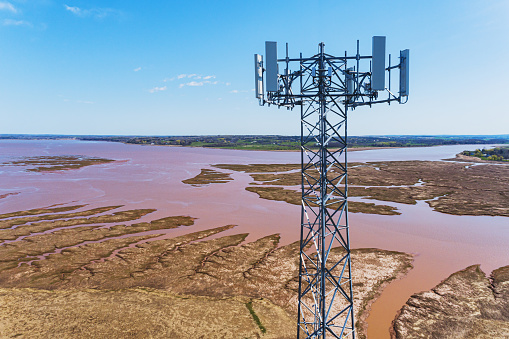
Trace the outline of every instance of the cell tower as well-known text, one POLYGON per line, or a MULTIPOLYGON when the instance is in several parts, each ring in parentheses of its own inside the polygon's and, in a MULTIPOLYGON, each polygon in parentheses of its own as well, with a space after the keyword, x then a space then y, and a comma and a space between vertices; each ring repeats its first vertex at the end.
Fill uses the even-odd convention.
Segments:
POLYGON ((347 130, 347 112, 357 107, 396 101, 401 104, 408 100, 409 86, 408 77, 409 49, 401 51, 398 65, 391 65, 391 55, 386 68, 385 36, 375 36, 372 40, 372 56, 361 56, 359 52, 359 41, 357 41, 357 53, 353 56, 333 56, 324 52, 324 42, 318 45, 318 53, 310 57, 289 58, 287 43, 285 59, 277 59, 277 43, 266 41, 265 46, 265 68, 261 55, 255 54, 255 93, 261 105, 267 104, 290 109, 300 105, 301 119, 301 150, 302 194, 298 318, 297 338, 355 338, 351 265, 348 219, 347 130), (391 91, 391 72, 399 69, 399 92, 391 91), (381 99, 382 93, 387 93, 387 98, 381 99))

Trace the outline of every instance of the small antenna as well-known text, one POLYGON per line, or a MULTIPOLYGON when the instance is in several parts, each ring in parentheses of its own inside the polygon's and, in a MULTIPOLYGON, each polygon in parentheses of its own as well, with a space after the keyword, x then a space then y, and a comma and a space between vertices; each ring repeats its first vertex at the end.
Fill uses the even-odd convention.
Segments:
POLYGON ((408 97, 409 93, 409 51, 410 50, 406 49, 402 51, 400 51, 400 96, 408 97))
POLYGON ((263 77, 263 58, 260 54, 256 54, 254 55, 255 61, 255 96, 258 100, 259 98, 260 105, 263 105, 264 98, 263 77))

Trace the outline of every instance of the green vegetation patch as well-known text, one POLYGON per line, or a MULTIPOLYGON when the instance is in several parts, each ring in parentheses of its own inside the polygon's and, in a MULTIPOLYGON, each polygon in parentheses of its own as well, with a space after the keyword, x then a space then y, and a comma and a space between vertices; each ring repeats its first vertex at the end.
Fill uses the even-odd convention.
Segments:
MULTIPOLYGON (((213 135, 211 136, 74 136, 79 140, 120 142, 133 144, 150 145, 164 145, 220 148, 254 150, 299 150, 301 146, 301 136, 263 135, 213 135)), ((434 136, 418 135, 410 136, 406 135, 400 136, 348 136, 348 147, 409 147, 466 144, 509 144, 509 135, 461 136, 434 136)), ((7 135, 3 138, 12 139, 30 139, 34 136, 7 135)), ((59 139, 59 136, 36 136, 37 139, 59 139)), ((342 146, 339 142, 329 141, 329 147, 334 148, 342 146)), ((317 148, 316 143, 307 143, 306 148, 317 148)))
POLYGON ((466 150, 460 153, 463 155, 475 157, 483 160, 494 161, 498 161, 509 162, 509 147, 496 147, 491 149, 477 149, 474 151, 470 151, 466 150))
POLYGON ((252 301, 249 302, 245 304, 249 311, 253 319, 261 331, 261 332, 265 334, 266 333, 266 329, 261 322, 259 318, 255 312, 253 308, 252 301))

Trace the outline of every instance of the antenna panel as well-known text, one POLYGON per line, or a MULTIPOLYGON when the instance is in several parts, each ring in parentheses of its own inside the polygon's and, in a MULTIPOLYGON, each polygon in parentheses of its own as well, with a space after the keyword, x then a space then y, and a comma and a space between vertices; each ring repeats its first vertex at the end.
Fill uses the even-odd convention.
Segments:
POLYGON ((408 96, 409 94, 409 49, 405 49, 407 50, 400 51, 400 96, 408 96))
POLYGON ((269 92, 278 92, 278 80, 277 51, 277 42, 267 41, 265 43, 266 74, 266 90, 269 92))
POLYGON ((354 68, 348 68, 347 70, 346 79, 346 83, 347 93, 349 94, 353 94, 354 92, 354 76, 351 72, 355 71, 354 70, 354 68))
POLYGON ((371 83, 372 89, 377 91, 385 89, 385 62, 386 36, 373 36, 372 45, 372 72, 371 83))
POLYGON ((254 54, 255 68, 255 94, 256 98, 261 99, 263 99, 264 92, 263 91, 263 67, 262 69, 263 61, 262 56, 258 54, 254 54))

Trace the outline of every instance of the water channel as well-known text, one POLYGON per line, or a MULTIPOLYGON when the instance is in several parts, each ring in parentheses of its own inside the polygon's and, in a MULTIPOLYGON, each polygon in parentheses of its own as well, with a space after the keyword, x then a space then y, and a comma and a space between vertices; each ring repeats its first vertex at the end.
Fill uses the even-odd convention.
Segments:
MULTIPOLYGON (((156 146, 127 145, 119 143, 89 142, 70 140, 1 140, 0 145, 0 163, 15 160, 28 156, 61 155, 85 155, 120 160, 112 163, 90 166, 76 170, 45 173, 27 172, 21 167, 0 165, 0 194, 15 193, 0 200, 0 213, 65 204, 87 204, 86 209, 112 205, 125 205, 120 209, 153 208, 158 210, 142 218, 141 222, 174 215, 187 215, 198 218, 192 228, 196 231, 234 223, 237 227, 217 236, 246 232, 250 234, 246 241, 252 241, 268 234, 281 233, 281 245, 297 241, 300 234, 300 207, 285 203, 259 199, 257 195, 244 189, 252 180, 248 175, 236 172, 232 174, 234 181, 202 187, 193 187, 180 182, 198 174, 202 168, 210 168, 210 164, 293 163, 300 163, 300 152, 266 152, 156 146)), ((407 252, 415 255, 414 267, 406 277, 390 284, 373 305, 368 321, 368 336, 372 338, 389 338, 388 329, 396 313, 412 294, 431 288, 454 272, 473 264, 479 264, 488 275, 492 270, 509 264, 509 218, 481 216, 453 216, 433 211, 424 200, 414 205, 380 202, 387 205, 396 206, 402 214, 393 216, 350 213, 350 227, 352 248, 377 248, 407 252)), ((452 157, 463 150, 479 148, 479 145, 456 145, 421 148, 386 149, 350 152, 348 156, 350 162, 367 161, 439 160, 452 157)), ((168 238, 189 232, 189 227, 168 230, 168 238)))

